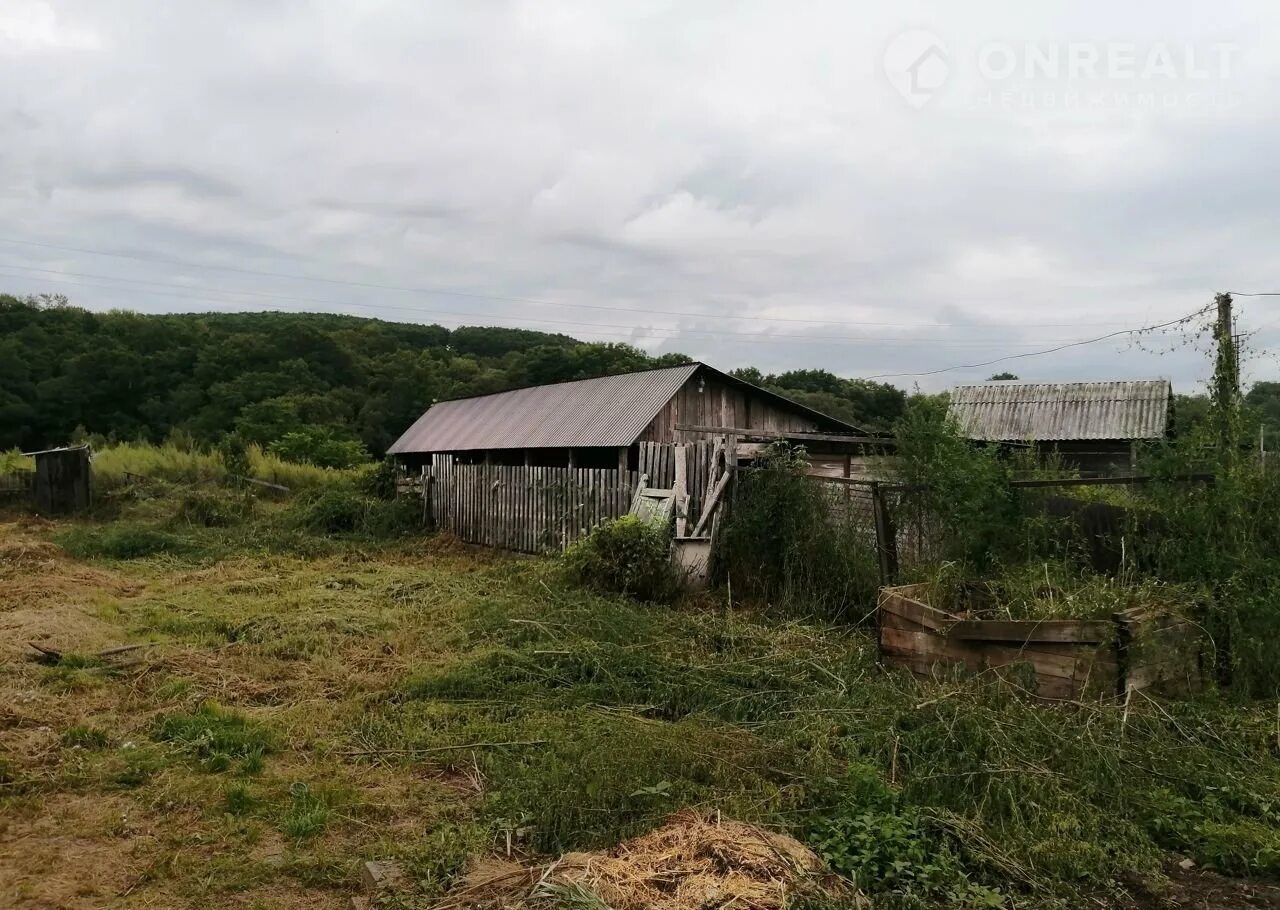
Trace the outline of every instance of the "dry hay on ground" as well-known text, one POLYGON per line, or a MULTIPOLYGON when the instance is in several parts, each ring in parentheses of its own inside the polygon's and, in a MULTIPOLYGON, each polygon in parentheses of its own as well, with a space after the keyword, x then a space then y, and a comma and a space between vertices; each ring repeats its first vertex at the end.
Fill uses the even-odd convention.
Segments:
POLYGON ((486 860, 477 864, 443 905, 455 907, 494 907, 536 906, 540 898, 568 885, 588 889, 614 910, 705 910, 730 906, 751 910, 781 910, 789 896, 802 889, 839 890, 851 898, 856 895, 823 873, 822 863, 812 851, 793 838, 739 822, 687 811, 676 814, 658 829, 601 852, 568 854, 545 869, 532 869, 509 862, 486 860))

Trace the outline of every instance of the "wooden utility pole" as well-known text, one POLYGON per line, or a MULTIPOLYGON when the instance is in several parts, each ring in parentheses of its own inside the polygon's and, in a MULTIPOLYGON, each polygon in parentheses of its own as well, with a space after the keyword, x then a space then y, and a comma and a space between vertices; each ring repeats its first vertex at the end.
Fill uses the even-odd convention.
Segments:
POLYGON ((1214 398, 1218 411, 1219 455, 1224 465, 1229 465, 1234 459, 1237 441, 1235 435, 1239 402, 1239 371, 1232 308, 1232 296, 1228 293, 1216 294, 1217 318, 1214 331, 1217 353, 1214 377, 1214 398))

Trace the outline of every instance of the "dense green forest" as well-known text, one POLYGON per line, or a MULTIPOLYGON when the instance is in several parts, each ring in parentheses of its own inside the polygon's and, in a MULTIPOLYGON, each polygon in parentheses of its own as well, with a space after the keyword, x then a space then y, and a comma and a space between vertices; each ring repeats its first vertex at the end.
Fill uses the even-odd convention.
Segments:
MULTIPOLYGON (((30 449, 63 443, 80 434, 98 434, 116 439, 159 441, 176 432, 210 445, 233 431, 265 447, 297 443, 308 452, 333 451, 330 461, 341 462, 350 452, 380 454, 435 400, 688 362, 680 353, 654 357, 626 344, 583 343, 566 335, 497 327, 448 328, 330 314, 270 312, 145 315, 127 311, 89 312, 58 296, 20 298, 0 294, 0 450, 15 446, 30 449)), ((874 429, 887 429, 902 411, 906 397, 901 390, 880 383, 843 379, 823 370, 802 370, 771 376, 751 369, 736 371, 743 379, 772 388, 822 411, 874 429)))

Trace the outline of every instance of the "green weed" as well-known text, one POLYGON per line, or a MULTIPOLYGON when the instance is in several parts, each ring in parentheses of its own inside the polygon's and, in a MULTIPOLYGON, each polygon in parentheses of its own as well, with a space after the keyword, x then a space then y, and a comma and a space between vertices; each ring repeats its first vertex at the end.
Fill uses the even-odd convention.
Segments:
POLYGON ((100 750, 111 746, 111 738, 107 732, 93 727, 78 725, 67 729, 62 733, 61 738, 63 744, 69 747, 77 747, 92 750, 100 750))
POLYGON ((162 716, 153 724, 152 735, 155 740, 173 743, 200 760, 207 771, 218 772, 228 770, 235 759, 253 761, 259 768, 262 756, 275 750, 276 744, 274 735, 268 730, 240 713, 223 708, 212 702, 205 702, 194 713, 176 712, 162 716))

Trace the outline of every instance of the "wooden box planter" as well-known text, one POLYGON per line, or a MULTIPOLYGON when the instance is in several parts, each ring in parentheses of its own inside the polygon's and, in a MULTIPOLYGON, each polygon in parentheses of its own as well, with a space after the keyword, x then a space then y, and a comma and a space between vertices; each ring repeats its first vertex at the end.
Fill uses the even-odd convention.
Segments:
POLYGON ((1084 697, 1125 696, 1132 690, 1151 690, 1173 695, 1198 690, 1201 684, 1201 635, 1196 625, 1174 614, 1144 607, 1120 612, 1105 620, 982 620, 928 606, 930 584, 881 588, 878 607, 879 645, 882 662, 932 676, 938 669, 957 668, 976 673, 998 668, 1023 668, 1033 676, 1036 695, 1051 699, 1079 699, 1084 697))

